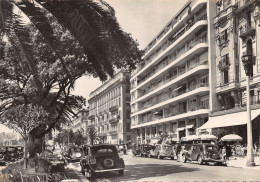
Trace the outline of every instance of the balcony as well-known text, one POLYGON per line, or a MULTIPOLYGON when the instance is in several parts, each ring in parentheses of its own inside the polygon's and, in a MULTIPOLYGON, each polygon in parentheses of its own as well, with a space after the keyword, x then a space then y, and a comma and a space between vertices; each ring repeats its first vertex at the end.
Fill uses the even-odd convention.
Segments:
POLYGON ((118 134, 118 131, 109 131, 109 134, 112 135, 118 134))
POLYGON ((240 38, 244 38, 249 35, 255 35, 255 27, 247 23, 247 24, 242 25, 239 30, 239 36, 240 38))
POLYGON ((166 115, 163 117, 158 119, 154 119, 150 120, 149 118, 145 120, 140 121, 138 124, 132 125, 131 129, 141 127, 154 125, 170 121, 175 120, 183 119, 188 117, 192 117, 203 114, 208 114, 209 112, 209 108, 204 108, 208 106, 202 105, 204 106, 202 106, 199 105, 199 106, 191 108, 188 108, 187 112, 180 112, 172 114, 166 115))
POLYGON ((119 119, 117 118, 112 118, 114 119, 110 119, 109 122, 110 124, 114 123, 119 122, 119 119))
POLYGON ((110 113, 112 111, 118 110, 118 105, 116 105, 109 108, 110 113))
POLYGON ((208 87, 208 84, 198 84, 196 85, 195 85, 186 89, 182 90, 175 94, 170 94, 170 92, 167 93, 167 92, 159 98, 156 99, 150 102, 144 104, 143 107, 139 108, 139 111, 138 112, 142 111, 150 107, 154 106, 159 105, 165 101, 170 101, 168 102, 174 101, 171 99, 175 99, 173 100, 176 101, 184 97, 181 97, 182 95, 188 93, 197 89, 202 88, 208 87))
MULTIPOLYGON (((210 116, 215 116, 228 114, 237 112, 246 111, 246 102, 242 102, 237 105, 233 107, 232 108, 223 106, 221 109, 217 109, 213 110, 210 114, 210 116)), ((251 106, 252 110, 256 109, 260 109, 260 97, 258 96, 251 96, 251 106)), ((242 98, 239 99, 242 100, 242 98)))
POLYGON ((202 34, 204 35, 199 36, 195 41, 190 44, 189 45, 183 52, 179 52, 175 57, 173 57, 167 61, 168 62, 163 65, 159 67, 155 67, 151 68, 150 72, 146 75, 142 77, 137 84, 137 87, 143 83, 147 80, 150 80, 151 76, 154 75, 163 69, 171 63, 174 62, 180 57, 185 54, 190 50, 196 46, 197 45, 201 43, 207 43, 207 34, 202 34))
POLYGON ((237 9, 237 5, 233 5, 235 6, 230 6, 227 8, 217 13, 217 16, 214 17, 214 24, 215 24, 220 22, 228 16, 226 15, 230 15, 231 13, 235 13, 237 9))
POLYGON ((237 9, 236 12, 237 14, 244 10, 246 10, 252 7, 250 6, 258 0, 238 0, 238 2, 236 4, 237 9))
POLYGON ((191 32, 201 29, 201 27, 206 26, 207 24, 206 16, 203 16, 203 18, 194 23, 194 25, 190 27, 191 28, 185 30, 185 32, 175 36, 176 37, 172 36, 174 38, 171 40, 169 40, 168 47, 163 49, 158 49, 150 56, 148 60, 145 60, 145 62, 143 62, 138 66, 139 71, 140 72, 136 73, 137 77, 139 75, 138 73, 145 71, 142 69, 146 69, 157 60, 163 55, 171 49, 175 48, 176 46, 181 44, 183 42, 187 41, 191 32))

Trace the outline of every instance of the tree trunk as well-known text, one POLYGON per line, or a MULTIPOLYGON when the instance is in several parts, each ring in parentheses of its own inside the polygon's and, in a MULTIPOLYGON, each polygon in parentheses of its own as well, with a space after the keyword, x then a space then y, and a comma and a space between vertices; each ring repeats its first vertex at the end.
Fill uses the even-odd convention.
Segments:
POLYGON ((24 148, 24 168, 27 169, 27 162, 28 162, 27 158, 28 148, 29 138, 27 135, 24 139, 25 143, 24 148))

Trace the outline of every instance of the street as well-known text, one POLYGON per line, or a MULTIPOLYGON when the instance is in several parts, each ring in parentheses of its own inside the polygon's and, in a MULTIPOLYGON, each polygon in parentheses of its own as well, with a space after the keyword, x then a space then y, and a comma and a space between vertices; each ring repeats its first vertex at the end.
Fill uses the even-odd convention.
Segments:
MULTIPOLYGON (((259 168, 257 169, 254 168, 250 169, 221 166, 215 166, 211 164, 198 165, 197 163, 193 162, 182 163, 175 160, 163 159, 162 160, 146 158, 136 157, 132 156, 132 153, 127 155, 120 155, 125 161, 126 166, 124 175, 119 177, 116 173, 107 173, 99 174, 95 179, 90 181, 217 181, 260 181, 260 173, 259 168)), ((77 179, 80 181, 88 181, 88 179, 82 176, 80 172, 80 167, 79 163, 69 164, 67 171, 70 173, 68 175, 70 179, 77 179)))

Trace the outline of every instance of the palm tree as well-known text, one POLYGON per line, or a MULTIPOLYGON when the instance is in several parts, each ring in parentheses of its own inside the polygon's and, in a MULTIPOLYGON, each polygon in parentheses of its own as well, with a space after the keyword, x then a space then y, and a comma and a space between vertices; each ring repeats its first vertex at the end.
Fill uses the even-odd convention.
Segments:
MULTIPOLYGON (((52 47, 52 49, 60 60, 64 69, 70 77, 70 72, 63 59, 64 51, 63 53, 59 46, 59 41, 56 36, 50 23, 50 19, 54 19, 57 23, 56 26, 60 25, 66 28, 80 44, 87 56, 89 64, 88 67, 93 68, 93 75, 98 76, 101 80, 105 80, 107 78, 107 74, 111 76, 113 75, 114 66, 123 67, 135 68, 135 63, 141 59, 141 52, 138 50, 136 41, 131 38, 130 34, 125 33, 120 27, 116 19, 114 9, 102 0, 68 0, 64 1, 56 0, 0 0, 0 34, 10 35, 11 32, 16 31, 20 31, 24 24, 19 17, 15 16, 14 9, 18 9, 23 12, 25 16, 29 18, 31 23, 38 29, 43 36, 45 41, 52 47), (16 24, 12 24, 15 20, 16 24)), ((17 43, 13 42, 10 36, 8 36, 9 40, 18 47, 17 43)), ((22 50, 25 54, 29 50, 22 50)), ((31 62, 31 59, 27 61, 31 62)))
POLYGON ((99 142, 99 138, 97 132, 94 127, 95 126, 89 126, 88 131, 88 137, 90 144, 90 145, 97 144, 99 142))

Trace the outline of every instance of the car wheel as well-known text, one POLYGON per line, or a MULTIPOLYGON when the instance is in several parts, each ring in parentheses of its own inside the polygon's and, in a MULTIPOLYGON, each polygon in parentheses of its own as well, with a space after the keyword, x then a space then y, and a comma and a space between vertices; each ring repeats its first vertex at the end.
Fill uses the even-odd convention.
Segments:
POLYGON ((199 155, 198 160, 199 165, 202 165, 203 164, 203 160, 201 156, 200 157, 199 155))
POLYGON ((182 162, 185 163, 187 162, 187 159, 185 155, 186 154, 182 155, 182 162))
POLYGON ((122 176, 124 174, 124 170, 119 170, 118 173, 119 176, 122 176))

